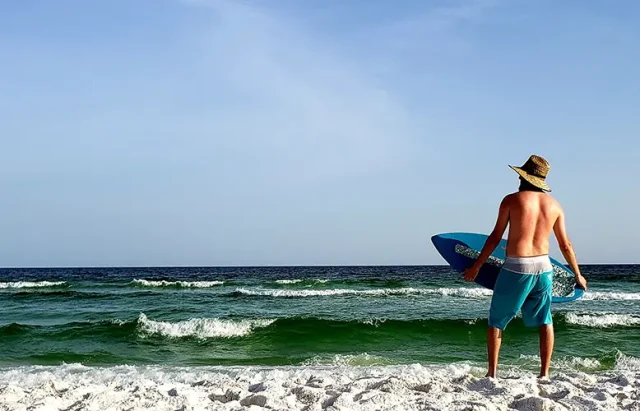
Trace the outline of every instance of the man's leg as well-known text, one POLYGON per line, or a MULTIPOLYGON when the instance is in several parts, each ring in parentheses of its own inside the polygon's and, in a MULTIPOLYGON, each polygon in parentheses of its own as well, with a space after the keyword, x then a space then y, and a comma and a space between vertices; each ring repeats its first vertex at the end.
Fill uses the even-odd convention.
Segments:
POLYGON ((497 368, 500 348, 501 346, 502 334, 502 330, 489 325, 487 335, 488 361, 488 372, 486 376, 489 377, 495 378, 497 373, 497 368))
POLYGON ((503 331, 521 308, 530 289, 531 275, 514 273, 504 269, 502 269, 497 278, 492 297, 488 322, 489 328, 487 332, 488 366, 488 371, 487 376, 496 378, 497 373, 497 366, 503 331))
POLYGON ((540 347, 541 369, 539 377, 549 377, 549 369, 554 346, 554 331, 553 324, 545 324, 540 327, 540 347))
POLYGON ((536 285, 522 307, 523 318, 526 325, 532 327, 539 327, 539 335, 541 367, 540 373, 539 377, 548 377, 549 371, 554 345, 554 334, 553 321, 551 313, 552 289, 553 271, 551 271, 536 275, 536 285))

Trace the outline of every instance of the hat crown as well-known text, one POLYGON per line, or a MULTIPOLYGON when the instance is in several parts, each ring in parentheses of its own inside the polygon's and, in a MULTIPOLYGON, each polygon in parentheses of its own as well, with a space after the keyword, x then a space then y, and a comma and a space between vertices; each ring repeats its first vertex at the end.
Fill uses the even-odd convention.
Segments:
POLYGON ((528 173, 534 176, 542 178, 546 178, 551 167, 549 162, 545 159, 537 155, 531 155, 524 165, 520 168, 528 173))

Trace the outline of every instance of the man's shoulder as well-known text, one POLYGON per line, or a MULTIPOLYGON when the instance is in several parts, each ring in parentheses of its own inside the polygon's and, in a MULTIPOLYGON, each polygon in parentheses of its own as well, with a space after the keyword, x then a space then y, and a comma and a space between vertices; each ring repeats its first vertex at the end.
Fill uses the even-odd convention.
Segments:
POLYGON ((510 202, 517 198, 519 194, 519 192, 513 192, 504 196, 502 200, 503 203, 510 202))
POLYGON ((548 203, 555 206, 560 207, 560 202, 548 193, 546 193, 545 192, 544 197, 548 203))
POLYGON ((561 213, 563 210, 561 205, 559 201, 553 197, 549 195, 548 196, 548 201, 550 205, 551 206, 555 209, 559 211, 561 213))
POLYGON ((516 198, 517 192, 515 193, 511 193, 504 196, 500 203, 500 208, 503 209, 508 209, 512 208, 514 203, 516 202, 516 198))

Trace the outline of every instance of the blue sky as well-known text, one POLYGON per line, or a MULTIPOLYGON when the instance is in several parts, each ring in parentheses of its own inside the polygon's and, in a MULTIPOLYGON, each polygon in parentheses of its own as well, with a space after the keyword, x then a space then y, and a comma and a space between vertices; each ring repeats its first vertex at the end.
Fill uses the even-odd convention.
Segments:
POLYGON ((35 0, 0 3, 0 180, 0 266, 360 264, 443 264, 429 241, 432 234, 449 231, 491 231, 501 197, 517 188, 517 176, 506 165, 520 165, 532 152, 546 157, 552 165, 548 182, 567 213, 568 230, 581 263, 640 263, 637 241, 640 228, 638 171, 640 87, 640 3, 635 1, 548 0, 326 1, 113 0, 100 2, 35 0))

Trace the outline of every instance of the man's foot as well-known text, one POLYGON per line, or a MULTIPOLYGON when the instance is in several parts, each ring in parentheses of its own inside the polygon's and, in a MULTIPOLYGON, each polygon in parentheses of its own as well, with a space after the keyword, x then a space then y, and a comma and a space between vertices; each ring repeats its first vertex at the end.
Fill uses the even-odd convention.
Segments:
POLYGON ((495 375, 495 373, 487 372, 488 373, 484 376, 487 377, 492 378, 496 378, 495 375))
POLYGON ((550 379, 549 374, 547 373, 540 373, 537 378, 542 381, 549 381, 550 379))

